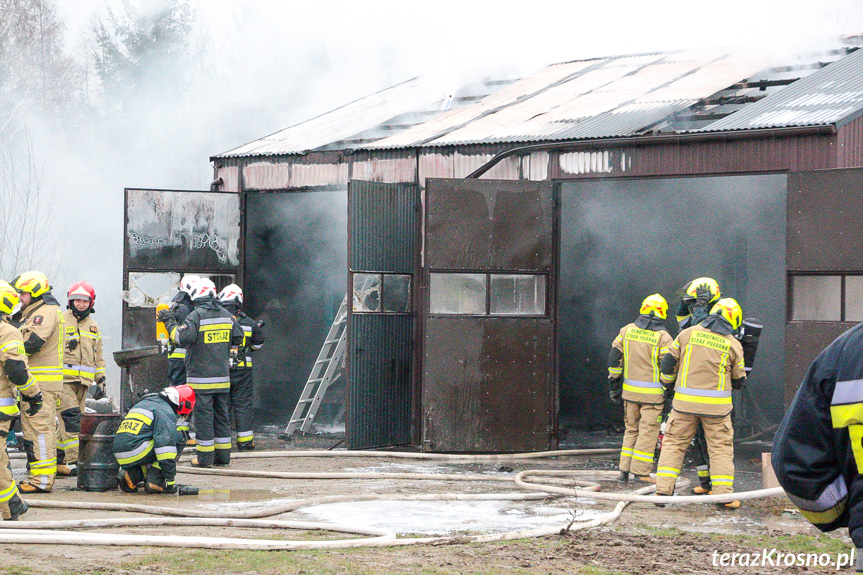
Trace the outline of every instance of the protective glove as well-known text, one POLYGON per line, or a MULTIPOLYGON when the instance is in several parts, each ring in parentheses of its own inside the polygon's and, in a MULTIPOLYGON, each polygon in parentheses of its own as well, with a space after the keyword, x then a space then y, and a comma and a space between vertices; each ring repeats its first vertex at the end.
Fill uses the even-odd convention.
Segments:
POLYGON ((665 401, 669 400, 669 399, 673 398, 674 394, 674 387, 672 386, 664 386, 663 389, 663 396, 665 401))
POLYGON ((157 312, 157 316, 158 320, 164 323, 167 330, 169 334, 177 326, 177 322, 172 309, 162 309, 157 312))
POLYGON ((609 390, 609 396, 611 400, 614 404, 619 405, 622 403, 622 390, 609 390))
POLYGON ((29 416, 32 416, 39 412, 43 406, 43 397, 41 391, 36 394, 31 396, 27 396, 22 394, 22 401, 28 402, 29 406, 25 413, 29 416))
POLYGON ((97 400, 101 399, 105 397, 105 391, 106 377, 100 377, 91 388, 90 394, 93 399, 97 400))
POLYGON ((696 287, 696 305, 706 308, 713 296, 711 288, 708 283, 704 283, 696 287))
POLYGON ((78 348, 78 343, 79 343, 77 338, 74 338, 67 341, 67 348, 69 351, 73 351, 78 348))

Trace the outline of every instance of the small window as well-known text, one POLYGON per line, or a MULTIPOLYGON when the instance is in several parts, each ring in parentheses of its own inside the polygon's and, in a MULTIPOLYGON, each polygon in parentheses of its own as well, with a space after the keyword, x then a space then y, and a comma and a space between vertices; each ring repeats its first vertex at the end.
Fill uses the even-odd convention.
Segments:
POLYGON ((829 321, 842 321, 842 276, 836 275, 801 275, 792 277, 792 320, 829 321))
POLYGON ((860 275, 856 276, 845 276, 845 314, 844 321, 855 322, 859 322, 863 321, 863 276, 860 275))
POLYGON ((411 313, 411 275, 379 273, 353 273, 353 280, 352 311, 359 313, 411 313))
POLYGON ((545 315, 545 275, 511 274, 491 274, 490 307, 490 314, 507 315, 545 315))
POLYGON ((484 315, 486 308, 486 274, 456 273, 431 273, 430 278, 430 314, 459 314, 484 315))

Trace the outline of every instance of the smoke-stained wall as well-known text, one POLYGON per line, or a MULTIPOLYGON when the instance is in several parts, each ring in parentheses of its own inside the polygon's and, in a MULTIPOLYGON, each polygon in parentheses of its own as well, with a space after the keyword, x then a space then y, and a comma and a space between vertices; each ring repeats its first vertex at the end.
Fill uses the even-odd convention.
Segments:
POLYGON ((640 301, 649 294, 660 292, 669 302, 669 332, 677 334, 674 314, 685 283, 701 275, 716 278, 725 295, 738 299, 746 316, 762 318, 766 325, 747 391, 734 394, 737 422, 762 424, 782 418, 784 380, 786 175, 763 175, 755 176, 629 180, 595 180, 562 184, 560 299, 559 321, 561 422, 590 425, 619 424, 622 417, 607 396, 607 355, 618 329, 637 318, 640 301))
POLYGON ((265 333, 267 339, 264 348, 254 356, 255 402, 258 422, 286 422, 295 406, 346 290, 347 250, 347 191, 321 192, 269 193, 247 193, 246 198, 246 220, 245 285, 246 309, 249 314, 266 322, 265 333))

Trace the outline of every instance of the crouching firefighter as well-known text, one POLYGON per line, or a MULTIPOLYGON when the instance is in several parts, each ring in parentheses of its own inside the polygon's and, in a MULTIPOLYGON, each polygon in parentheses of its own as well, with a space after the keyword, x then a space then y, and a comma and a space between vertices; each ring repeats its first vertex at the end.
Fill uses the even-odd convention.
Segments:
POLYGON ((823 532, 847 526, 856 549, 856 570, 863 573, 863 452, 863 322, 837 338, 819 354, 810 367, 777 431, 772 452, 772 465, 779 483, 801 514, 823 532))
POLYGON ((9 324, 9 316, 19 303, 18 292, 8 283, 0 280, 0 510, 3 520, 14 520, 27 511, 28 506, 19 496, 18 488, 13 478, 6 449, 6 440, 9 433, 11 421, 20 413, 16 396, 20 394, 21 400, 29 405, 25 413, 32 417, 42 409, 42 395, 36 379, 29 373, 21 331, 9 324))
POLYGON ((660 381, 659 360, 667 351, 672 339, 665 327, 668 307, 666 300, 658 293, 645 298, 641 306, 639 316, 634 322, 622 328, 613 342, 609 357, 609 374, 610 396, 615 403, 624 402, 625 431, 619 464, 620 481, 628 482, 630 471, 644 482, 653 482, 650 475, 653 465, 655 447, 657 442, 664 399, 664 390, 660 381))
POLYGON ((221 306, 232 314, 244 332, 243 343, 233 351, 234 357, 230 370, 230 398, 236 429, 238 451, 249 451, 255 449, 253 425, 254 414, 253 403, 253 388, 252 353, 262 349, 264 342, 263 321, 252 318, 243 311, 243 293, 241 288, 234 283, 224 288, 218 295, 221 306))
POLYGON ((160 310, 158 319, 164 322, 172 341, 186 349, 186 382, 196 393, 194 420, 196 439, 196 456, 192 462, 192 466, 205 467, 230 464, 231 428, 229 409, 230 393, 230 362, 231 348, 243 344, 243 332, 230 313, 221 307, 216 300, 215 286, 210 279, 200 279, 194 286, 191 297, 195 308, 179 326, 171 310, 160 310))
POLYGON ((174 493, 177 489, 175 483, 176 461, 185 443, 185 437, 177 428, 178 417, 190 414, 195 406, 195 392, 187 385, 172 387, 167 387, 157 394, 148 394, 130 410, 120 425, 113 441, 114 456, 120 465, 119 485, 123 491, 130 493, 138 492, 138 483, 144 482, 144 490, 148 493, 174 493))
MULTIPOLYGON (((732 494, 734 479, 732 409, 732 389, 742 389, 746 378, 741 344, 733 335, 741 326, 742 310, 733 298, 725 298, 718 301, 704 321, 680 332, 660 362, 661 379, 666 386, 674 388, 674 398, 665 433, 657 470, 656 495, 672 495, 677 477, 679 476, 686 450, 699 425, 703 427, 710 464, 709 471, 713 494, 732 494)), ((739 501, 719 505, 734 510, 740 506, 739 501)))
POLYGON ((103 357, 101 332, 97 323, 92 317, 96 295, 93 286, 84 280, 73 284, 67 292, 68 305, 64 315, 66 342, 64 354, 63 375, 63 390, 61 394, 58 420, 57 469, 57 476, 77 476, 77 468, 81 415, 84 411, 87 391, 92 387, 96 390, 93 396, 97 399, 104 396, 105 380, 105 363, 103 357))

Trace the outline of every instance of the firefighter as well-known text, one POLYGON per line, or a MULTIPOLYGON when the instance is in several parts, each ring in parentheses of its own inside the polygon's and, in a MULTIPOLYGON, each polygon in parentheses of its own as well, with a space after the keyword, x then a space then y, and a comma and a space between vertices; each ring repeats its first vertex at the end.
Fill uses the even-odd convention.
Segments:
POLYGON ((856 549, 856 570, 863 573, 863 492, 861 488, 863 464, 863 322, 837 338, 821 352, 810 366, 796 394, 775 435, 772 453, 772 465, 779 483, 801 514, 823 532, 847 526, 856 549))
POLYGON ((43 408, 43 397, 38 384, 33 376, 29 373, 22 335, 20 331, 9 323, 9 316, 19 303, 19 294, 8 282, 0 281, 0 510, 3 520, 15 520, 29 509, 26 503, 19 495, 19 490, 13 478, 6 449, 6 439, 9 433, 11 421, 20 414, 16 396, 20 394, 21 400, 30 406, 23 412, 32 419, 43 408))
POLYGON ((243 331, 230 314, 219 305, 216 299, 215 285, 208 279, 200 279, 192 288, 191 298, 195 307, 182 324, 178 324, 171 310, 160 310, 158 319, 164 322, 173 342, 186 349, 186 382, 197 393, 194 414, 197 454, 191 464, 198 467, 209 467, 213 465, 228 465, 230 461, 231 439, 230 408, 230 376, 229 365, 232 346, 240 346, 243 341, 243 331))
POLYGON ((192 412, 196 399, 194 391, 187 385, 167 387, 157 394, 146 394, 128 413, 118 428, 113 443, 113 454, 120 465, 119 484, 122 490, 128 493, 138 492, 138 483, 144 482, 144 490, 148 493, 173 493, 177 491, 175 483, 176 463, 185 443, 185 438, 177 428, 178 416, 185 416, 192 412))
MULTIPOLYGON (((725 298, 718 301, 704 321, 684 330, 678 335, 660 362, 661 380, 666 386, 674 389, 674 398, 665 433, 657 469, 656 494, 661 495, 672 495, 688 444, 694 435, 699 424, 703 426, 710 460, 710 477, 712 484, 711 494, 732 493, 734 479, 732 409, 732 389, 742 389, 746 378, 741 344, 733 335, 742 323, 742 310, 733 298, 725 298)), ((731 509, 739 508, 740 501, 733 501, 719 506, 731 509)))
POLYGON ((615 403, 624 402, 625 430, 619 465, 621 482, 628 482, 630 471, 642 481, 654 483, 650 477, 658 435, 664 399, 664 392, 659 375, 659 360, 667 351, 672 339, 665 326, 668 306, 663 296, 657 293, 645 298, 641 305, 639 318, 622 328, 613 342, 609 357, 609 374, 610 396, 615 403))
POLYGON ((21 331, 30 371, 37 381, 44 399, 44 407, 33 415, 24 411, 21 418, 25 449, 29 467, 29 477, 18 485, 22 493, 48 493, 52 491, 57 466, 56 439, 56 414, 63 386, 64 316, 59 303, 50 291, 51 287, 45 275, 37 271, 29 271, 13 279, 12 285, 19 294, 22 307, 21 316, 21 331))
POLYGON ((243 343, 231 353, 235 358, 230 370, 231 385, 230 390, 230 397, 237 437, 237 447, 240 452, 254 450, 253 411, 253 398, 252 353, 261 349, 264 343, 263 322, 250 317, 243 310, 243 290, 235 284, 230 284, 220 292, 218 298, 223 308, 230 312, 243 330, 243 343))
POLYGON ((67 309, 64 313, 65 331, 65 343, 63 373, 63 389, 61 396, 59 410, 57 456, 58 461, 57 476, 77 476, 77 466, 81 415, 84 410, 87 391, 91 386, 95 386, 94 398, 103 398, 106 378, 102 347, 102 338, 98 325, 92 317, 96 295, 93 286, 84 280, 72 284, 67 293, 67 309))
MULTIPOLYGON (((180 285, 180 289, 173 299, 170 307, 177 322, 182 323, 194 308, 190 295, 191 296, 194 284, 201 278, 195 275, 185 275, 181 280, 180 285)), ((186 369, 185 365, 186 349, 172 345, 169 350, 168 355, 168 376, 171 385, 182 385, 186 384, 186 369)))
MULTIPOLYGON (((718 282, 712 278, 706 277, 693 279, 683 287, 684 295, 678 307, 676 318, 681 330, 698 324, 708 317, 710 310, 722 296, 718 282)), ((709 470, 709 458, 703 428, 699 425, 690 445, 692 462, 695 467, 699 480, 699 485, 692 488, 692 493, 698 495, 708 494, 712 489, 709 470)))

